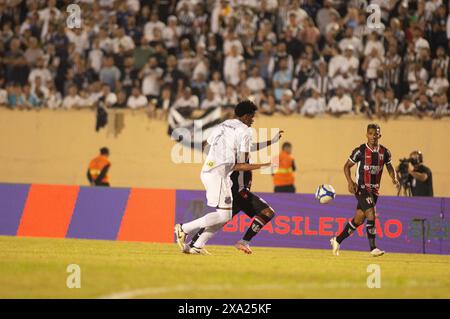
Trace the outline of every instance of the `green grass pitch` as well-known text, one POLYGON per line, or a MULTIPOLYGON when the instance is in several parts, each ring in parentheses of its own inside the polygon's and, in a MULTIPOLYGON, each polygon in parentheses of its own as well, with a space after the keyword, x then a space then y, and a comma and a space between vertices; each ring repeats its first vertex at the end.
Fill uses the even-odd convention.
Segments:
POLYGON ((230 246, 209 246, 210 256, 188 255, 180 253, 177 244, 158 244, 89 240, 6 237, 0 237, 0 298, 450 298, 450 256, 387 253, 379 258, 370 257, 368 252, 342 251, 339 257, 332 256, 330 250, 319 250, 253 247, 254 253, 248 256, 230 246), (66 271, 68 264, 78 264, 81 270, 81 288, 67 288, 66 281, 70 274, 66 271), (379 264, 381 273, 381 288, 368 289, 367 284, 369 264, 379 264))

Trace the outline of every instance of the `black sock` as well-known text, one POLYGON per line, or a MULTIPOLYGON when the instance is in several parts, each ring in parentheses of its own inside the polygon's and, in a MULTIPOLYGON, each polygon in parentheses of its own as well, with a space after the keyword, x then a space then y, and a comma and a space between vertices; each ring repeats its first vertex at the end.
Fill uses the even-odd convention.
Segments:
POLYGON ((336 237, 336 241, 340 244, 341 244, 341 242, 352 234, 356 229, 359 225, 356 225, 354 219, 351 219, 353 220, 348 223, 347 223, 345 227, 341 233, 336 237))
POLYGON ((255 216, 251 225, 248 229, 243 238, 243 240, 248 241, 250 241, 264 226, 266 224, 273 218, 273 216, 269 217, 263 214, 259 214, 255 216))
POLYGON ((368 220, 366 224, 366 227, 367 235, 370 247, 370 250, 372 250, 376 248, 375 242, 376 234, 376 230, 375 223, 374 219, 373 221, 368 220))
POLYGON ((206 228, 201 228, 192 238, 189 244, 189 245, 191 248, 194 247, 194 244, 196 241, 204 231, 205 229, 206 228))

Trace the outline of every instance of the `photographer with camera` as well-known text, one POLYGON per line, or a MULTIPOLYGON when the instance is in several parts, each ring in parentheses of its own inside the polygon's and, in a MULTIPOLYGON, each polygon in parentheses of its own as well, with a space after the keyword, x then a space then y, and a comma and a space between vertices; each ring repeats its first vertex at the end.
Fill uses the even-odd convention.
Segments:
POLYGON ((400 163, 396 170, 399 177, 400 186, 401 186, 398 192, 398 197, 402 191, 405 196, 433 196, 432 173, 430 169, 423 164, 423 154, 419 151, 413 151, 408 158, 400 159, 400 163))
POLYGON ((412 196, 433 196, 432 173, 428 167, 423 164, 423 154, 419 151, 413 151, 410 155, 408 168, 408 172, 410 179, 411 192, 412 196))

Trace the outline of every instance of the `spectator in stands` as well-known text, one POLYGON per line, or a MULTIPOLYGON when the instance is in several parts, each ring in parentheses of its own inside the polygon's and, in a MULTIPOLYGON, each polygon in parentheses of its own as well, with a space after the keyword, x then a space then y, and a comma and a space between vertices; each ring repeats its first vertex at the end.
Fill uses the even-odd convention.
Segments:
POLYGON ((415 115, 416 113, 416 108, 414 104, 411 100, 411 98, 409 95, 405 95, 407 96, 404 96, 402 101, 398 107, 397 112, 398 115, 415 115))
POLYGON ((62 98, 60 92, 57 91, 54 85, 52 85, 48 87, 48 96, 44 103, 49 109, 57 109, 61 107, 62 103, 62 98))
POLYGON ((132 90, 132 95, 128 98, 127 103, 127 107, 131 109, 135 109, 142 108, 146 107, 148 104, 148 100, 146 96, 142 94, 139 88, 140 87, 134 87, 132 90))
POLYGON ((272 115, 279 109, 279 105, 277 105, 275 98, 273 94, 270 93, 266 95, 263 95, 261 100, 260 103, 260 113, 266 115, 272 115))
POLYGON ((372 110, 368 102, 365 100, 364 95, 359 92, 355 92, 353 96, 354 98, 354 110, 355 114, 359 115, 360 114, 365 115, 368 119, 373 119, 374 112, 372 110))
POLYGON ((24 103, 24 107, 27 108, 32 109, 40 106, 41 105, 41 101, 33 94, 31 93, 31 89, 29 85, 24 85, 23 88, 22 98, 24 103))
POLYGON ((117 82, 120 78, 121 74, 119 69, 114 65, 114 61, 112 56, 108 56, 104 58, 103 62, 104 64, 100 71, 99 76, 100 81, 103 83, 108 85, 111 89, 113 91, 115 90, 116 80, 117 82))
POLYGON ((283 58, 280 61, 280 68, 274 75, 273 80, 273 84, 275 95, 275 97, 277 101, 281 101, 282 95, 285 90, 290 88, 292 79, 292 72, 289 72, 287 59, 283 58))
POLYGON ((78 90, 76 86, 75 85, 71 85, 68 89, 68 95, 64 97, 63 101, 62 102, 62 107, 65 109, 77 108, 81 107, 81 99, 79 95, 78 94, 78 90))
POLYGON ((300 113, 302 116, 311 117, 311 118, 324 113, 326 109, 326 105, 325 98, 321 96, 319 90, 315 88, 311 88, 311 97, 307 98, 301 109, 300 113))
POLYGON ((190 87, 185 87, 184 90, 183 94, 177 99, 172 107, 176 109, 180 108, 195 109, 199 107, 199 101, 198 97, 192 94, 192 91, 190 87))
POLYGON ((266 87, 265 81, 264 80, 260 75, 259 68, 256 66, 254 66, 251 71, 251 76, 246 79, 245 85, 249 88, 252 95, 258 96, 259 97, 262 92, 266 87))
POLYGON ((226 88, 224 83, 221 79, 221 75, 219 71, 214 71, 212 75, 212 79, 209 83, 208 85, 208 89, 212 91, 217 98, 222 99, 225 95, 226 88))
POLYGON ((327 111, 332 115, 336 116, 340 116, 344 114, 348 114, 352 112, 353 106, 352 100, 349 95, 345 94, 344 88, 339 86, 336 90, 336 95, 331 98, 328 103, 327 107, 327 111))
POLYGON ((441 118, 441 117, 450 115, 450 111, 449 107, 448 98, 446 94, 445 93, 441 93, 437 100, 437 106, 434 113, 434 118, 441 118))
POLYGON ((11 82, 22 84, 22 85, 26 83, 27 78, 29 70, 24 54, 20 47, 20 40, 14 37, 9 44, 10 48, 6 52, 3 59, 3 64, 5 65, 6 79, 11 82))
POLYGON ((4 78, 0 76, 0 106, 2 106, 7 105, 8 99, 8 92, 4 86, 5 82, 4 78))
POLYGON ((436 70, 435 77, 431 78, 428 84, 429 89, 428 93, 430 96, 436 93, 447 92, 448 92, 449 87, 449 83, 448 79, 444 77, 444 72, 442 68, 437 68, 436 70))
POLYGON ((161 96, 158 101, 157 108, 157 117, 160 118, 166 118, 170 108, 172 106, 173 102, 173 97, 172 92, 169 86, 165 86, 162 90, 161 96))
POLYGON ((242 69, 242 64, 244 60, 242 56, 238 53, 238 48, 235 44, 231 45, 230 53, 226 57, 224 63, 223 74, 224 72, 225 82, 228 84, 237 85, 239 82, 239 74, 242 69))
POLYGON ((201 109, 205 109, 214 108, 221 106, 222 102, 221 99, 216 97, 213 92, 209 89, 207 89, 207 92, 206 97, 202 102, 200 106, 201 109))
POLYGON ((430 115, 434 110, 426 94, 421 94, 416 102, 416 109, 418 117, 420 117, 420 118, 427 115, 430 115))
MULTIPOLYGON (((184 95, 184 87, 189 86, 197 96, 199 106, 206 98, 208 89, 223 100, 223 105, 233 106, 239 98, 252 98, 268 107, 269 96, 273 93, 280 104, 284 90, 291 89, 294 93, 293 99, 297 105, 304 105, 310 97, 310 88, 317 88, 324 99, 330 98, 332 90, 340 86, 349 92, 362 93, 365 98, 359 105, 355 99, 355 113, 362 112, 369 116, 372 111, 364 105, 367 100, 374 107, 377 87, 386 90, 386 100, 381 105, 381 115, 386 116, 403 95, 410 95, 417 110, 425 104, 425 93, 435 118, 446 114, 445 102, 438 108, 440 99, 448 99, 449 63, 449 49, 450 21, 448 9, 440 1, 416 2, 380 3, 385 29, 367 33, 367 13, 353 1, 325 1, 299 0, 247 2, 245 7, 240 1, 216 1, 209 14, 203 2, 182 0, 176 4, 166 1, 141 6, 139 1, 116 2, 106 1, 94 2, 89 6, 82 3, 83 29, 65 29, 65 2, 51 0, 38 2, 30 1, 23 5, 17 1, 9 3, 5 14, 0 15, 0 53, 0 76, 6 78, 1 88, 10 83, 7 90, 12 106, 24 105, 22 86, 29 82, 32 94, 46 104, 51 100, 50 85, 54 85, 63 98, 69 95, 69 87, 76 85, 83 99, 95 105, 102 95, 101 83, 107 84, 112 92, 124 90, 127 100, 132 94, 132 88, 137 86, 151 99, 161 99, 161 85, 170 85, 173 100, 184 95), (152 58, 156 60, 157 73, 147 65, 152 58), (280 72, 283 60, 287 60, 287 72, 280 72), (387 103, 390 88, 395 96, 387 103)), ((270 113, 275 101, 265 112, 270 113)), ((57 98, 51 106, 58 105, 57 98)))
POLYGON ((115 103, 110 107, 113 108, 123 109, 127 107, 127 95, 125 91, 121 90, 117 93, 117 99, 115 103))
POLYGON ((395 93, 393 89, 391 88, 386 89, 385 98, 383 101, 381 105, 380 112, 380 116, 386 119, 387 119, 392 116, 394 116, 397 112, 398 103, 398 99, 395 97, 395 93))
POLYGON ((155 56, 151 56, 148 61, 148 62, 139 73, 139 77, 142 81, 142 92, 148 99, 157 98, 160 93, 160 85, 163 73, 163 70, 158 66, 158 62, 155 56))
POLYGON ((38 38, 32 37, 28 40, 27 48, 24 54, 24 56, 26 60, 29 67, 33 67, 36 63, 38 59, 42 59, 44 55, 43 51, 39 46, 38 38))
POLYGON ((277 111, 284 115, 290 115, 294 113, 297 113, 297 103, 293 98, 293 94, 292 90, 286 89, 283 93, 280 103, 278 105, 277 111))

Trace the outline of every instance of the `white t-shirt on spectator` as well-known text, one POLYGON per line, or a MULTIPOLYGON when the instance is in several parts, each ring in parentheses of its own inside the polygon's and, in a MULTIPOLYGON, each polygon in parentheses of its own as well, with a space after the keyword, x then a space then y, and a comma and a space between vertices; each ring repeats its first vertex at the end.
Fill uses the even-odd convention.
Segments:
POLYGON ((325 100, 324 98, 318 98, 316 99, 312 97, 309 97, 305 102, 301 110, 301 115, 315 115, 317 114, 324 113, 326 109, 326 105, 325 100))
POLYGON ((444 77, 438 78, 434 77, 436 78, 433 78, 429 81, 428 86, 429 87, 432 94, 429 95, 431 95, 434 93, 438 93, 441 91, 448 90, 449 84, 448 80, 444 77))
POLYGON ((418 54, 420 50, 421 49, 425 48, 430 49, 430 47, 429 43, 426 39, 422 38, 420 38, 415 41, 415 53, 418 54))
POLYGON ((112 52, 113 50, 113 40, 109 37, 105 37, 107 38, 100 39, 99 42, 99 48, 105 51, 106 52, 112 52))
POLYGON ((6 90, 1 88, 0 89, 0 105, 2 105, 7 104, 8 100, 8 94, 6 90))
POLYGON ((351 98, 347 94, 343 94, 341 98, 337 96, 332 97, 328 103, 328 107, 327 105, 328 110, 329 110, 334 113, 337 112, 345 112, 350 113, 352 110, 352 102, 351 98))
POLYGON ((135 46, 133 39, 130 36, 124 35, 123 37, 119 38, 114 38, 113 41, 113 52, 115 53, 119 53, 120 51, 120 46, 122 46, 126 52, 127 51, 134 50, 135 46))
POLYGON ((246 80, 246 84, 252 93, 258 93, 265 89, 266 86, 264 81, 263 78, 258 76, 259 77, 250 77, 246 80))
POLYGON ((350 45, 352 45, 354 49, 354 55, 355 53, 357 57, 358 56, 363 52, 363 45, 361 39, 355 36, 351 37, 353 38, 346 38, 342 39, 339 43, 339 48, 342 52, 350 45))
POLYGON ((144 77, 142 83, 142 92, 145 96, 150 95, 154 95, 156 96, 160 94, 160 85, 159 80, 160 80, 163 73, 162 69, 160 68, 156 68, 154 69, 149 71, 144 77))
POLYGON ((89 40, 88 35, 86 31, 82 31, 79 35, 74 32, 70 31, 71 30, 67 28, 66 35, 69 41, 75 44, 75 49, 79 54, 83 54, 85 50, 89 48, 89 40))
POLYGON ((98 73, 99 73, 102 66, 103 56, 103 51, 99 49, 91 49, 89 53, 89 65, 98 73))
POLYGON ((407 110, 403 102, 398 106, 397 111, 398 113, 403 114, 409 114, 413 112, 416 108, 416 106, 411 102, 408 109, 407 110))
POLYGON ((128 98, 127 103, 127 107, 133 109, 141 108, 147 106, 148 102, 147 98, 143 95, 141 94, 140 96, 136 97, 132 95, 128 98))
POLYGON ((205 99, 202 102, 200 106, 201 109, 207 109, 212 107, 216 107, 220 106, 222 102, 220 98, 215 97, 213 100, 205 99))
POLYGON ((82 106, 81 103, 81 98, 78 94, 74 96, 67 95, 66 98, 65 96, 62 102, 62 107, 68 109, 69 109, 76 106, 82 106))
POLYGON ((374 41, 368 40, 370 41, 367 41, 364 51, 364 56, 368 56, 372 51, 375 48, 378 52, 378 56, 384 56, 384 52, 385 52, 383 44, 379 41, 374 41))
POLYGON ((225 40, 223 46, 225 55, 226 55, 230 54, 232 45, 233 46, 234 44, 237 48, 238 55, 242 55, 244 51, 241 41, 237 39, 233 39, 235 40, 225 40))
POLYGON ((369 63, 368 63, 365 76, 366 76, 366 79, 376 79, 377 77, 377 71, 378 69, 381 65, 382 61, 377 57, 373 58, 370 58, 369 63))
POLYGON ((411 91, 414 91, 418 89, 418 80, 427 81, 428 77, 428 72, 423 68, 421 68, 417 75, 414 70, 411 70, 408 74, 407 79, 409 83, 409 87, 411 91))
POLYGON ((171 28, 166 26, 162 32, 162 37, 164 41, 167 48, 173 48, 177 46, 178 44, 178 37, 181 33, 181 27, 177 26, 176 28, 176 32, 171 28))
POLYGON ((28 77, 28 83, 29 81, 30 85, 34 85, 35 80, 38 75, 41 79, 42 84, 45 86, 48 81, 52 81, 52 76, 48 68, 34 68, 30 73, 28 77))
POLYGON ((182 96, 176 100, 173 106, 173 108, 188 107, 194 108, 198 108, 199 104, 199 100, 197 96, 195 95, 190 95, 192 96, 188 99, 187 99, 183 96, 182 96))
POLYGON ((224 74, 226 82, 233 85, 237 85, 239 82, 240 64, 243 60, 242 56, 238 55, 234 57, 230 55, 225 58, 224 67, 224 74))
POLYGON ((226 91, 225 84, 224 85, 223 81, 211 81, 208 86, 209 89, 214 93, 216 97, 220 97, 220 98, 224 96, 226 91))
POLYGON ((289 102, 285 103, 282 102, 282 101, 278 104, 276 105, 276 109, 280 111, 287 109, 293 112, 296 112, 297 110, 297 102, 293 99, 292 98, 289 102))
POLYGON ((147 41, 153 41, 154 37, 153 32, 153 30, 158 27, 161 32, 162 33, 166 26, 163 22, 159 21, 155 22, 150 22, 147 22, 144 27, 144 35, 147 41))
POLYGON ((45 103, 48 108, 51 109, 55 109, 60 107, 62 103, 62 98, 60 93, 58 92, 52 92, 54 93, 49 93, 49 96, 45 103))
POLYGON ((336 72, 339 70, 342 72, 348 72, 350 68, 352 68, 358 70, 359 66, 359 60, 355 57, 353 56, 349 59, 342 55, 337 55, 330 60, 329 65, 329 75, 330 77, 334 77, 336 72))

